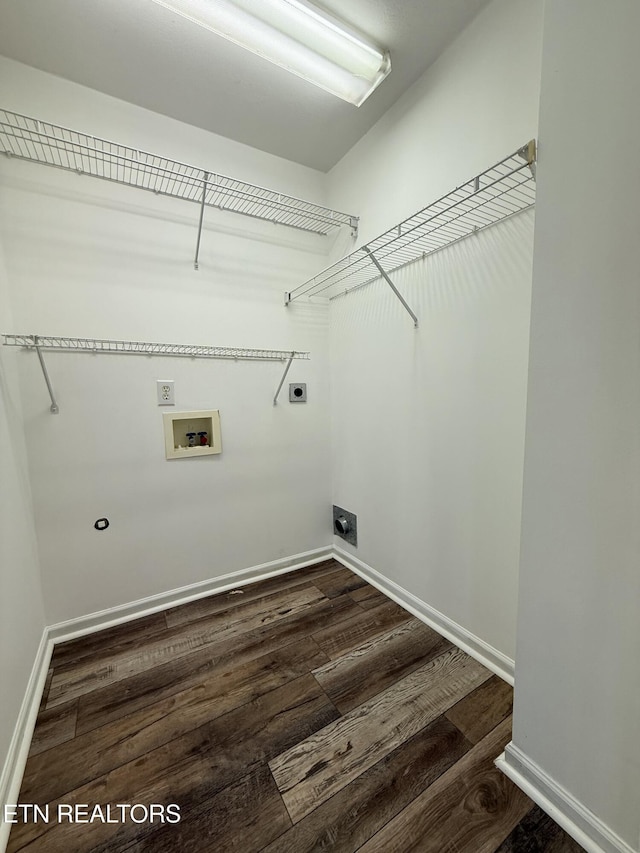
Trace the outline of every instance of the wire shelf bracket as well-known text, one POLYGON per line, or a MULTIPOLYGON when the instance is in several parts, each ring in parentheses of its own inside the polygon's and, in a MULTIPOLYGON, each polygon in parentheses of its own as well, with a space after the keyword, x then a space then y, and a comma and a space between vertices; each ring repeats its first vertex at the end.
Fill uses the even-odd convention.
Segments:
POLYGON ((39 337, 34 335, 33 338, 33 347, 37 354, 51 401, 50 410, 51 414, 59 414, 59 408, 44 359, 39 341, 39 337))
POLYGON ((197 272, 199 268, 199 254, 202 230, 203 226, 205 205, 206 204, 207 184, 209 173, 205 172, 203 182, 202 195, 200 207, 199 221, 197 237, 196 248, 194 263, 194 268, 197 272))
POLYGON ((3 334, 3 345, 14 346, 36 351, 51 401, 50 410, 52 414, 59 414, 59 408, 43 355, 41 351, 69 351, 95 354, 99 353, 200 358, 259 361, 277 361, 286 362, 285 370, 273 400, 275 406, 279 394, 293 359, 310 359, 309 352, 298 351, 255 349, 160 343, 98 339, 27 335, 3 334))
POLYGON ((326 236, 342 227, 349 227, 354 238, 358 231, 358 217, 262 187, 107 140, 0 108, 0 152, 7 156, 90 176, 199 204, 200 214, 195 264, 197 268, 203 220, 204 206, 211 207, 326 236))
POLYGON ((273 406, 277 405, 277 400, 290 368, 295 354, 292 352, 288 360, 283 373, 282 377, 275 394, 273 401, 273 406))
POLYGON ((285 293, 285 306, 303 297, 324 296, 330 300, 382 278, 389 284, 417 324, 417 319, 392 282, 393 273, 408 265, 497 223, 533 207, 535 203, 536 141, 532 140, 512 154, 359 248, 289 292, 285 293))
POLYGON ((371 250, 366 246, 363 247, 368 254, 372 262, 383 278, 391 288, 405 309, 413 319, 415 328, 418 328, 418 318, 409 306, 388 275, 380 264, 371 250))

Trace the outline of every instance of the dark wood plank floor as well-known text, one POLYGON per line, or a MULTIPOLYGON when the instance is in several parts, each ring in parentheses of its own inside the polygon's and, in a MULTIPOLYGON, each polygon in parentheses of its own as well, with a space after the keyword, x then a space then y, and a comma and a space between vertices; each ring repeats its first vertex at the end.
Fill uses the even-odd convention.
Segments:
POLYGON ((582 849, 493 766, 510 737, 512 692, 508 685, 348 570, 332 561, 178 607, 55 647, 19 800, 49 808, 50 822, 30 820, 13 826, 7 851, 37 853, 310 853, 316 851, 379 853, 577 853, 582 849), (130 819, 108 823, 99 815, 90 823, 58 822, 57 805, 102 805, 135 804, 164 806, 176 803, 180 808, 180 823, 130 819))

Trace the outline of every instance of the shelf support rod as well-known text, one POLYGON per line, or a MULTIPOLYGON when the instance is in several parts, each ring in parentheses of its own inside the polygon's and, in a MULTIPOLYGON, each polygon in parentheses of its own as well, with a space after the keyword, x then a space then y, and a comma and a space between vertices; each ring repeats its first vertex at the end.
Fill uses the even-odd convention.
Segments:
POLYGON ((44 358, 39 345, 39 337, 35 334, 33 337, 33 344, 38 356, 51 401, 50 412, 53 414, 59 414, 59 409, 48 373, 44 358))
POLYGON ((383 278, 391 288, 406 310, 412 318, 414 322, 414 327, 418 328, 418 319, 417 317, 401 294, 391 280, 386 272, 375 257, 372 251, 365 245, 363 248, 369 256, 372 262, 383 278))
POLYGON ((194 267, 195 271, 199 269, 199 254, 204 213, 207 189, 208 185, 207 183, 210 176, 208 172, 205 172, 204 175, 201 204, 200 209, 199 221, 194 267))
POLYGON ((292 363, 296 351, 292 351, 290 357, 289 357, 282 377, 274 397, 273 403, 274 407, 277 403, 278 397, 284 383, 287 375, 292 363))

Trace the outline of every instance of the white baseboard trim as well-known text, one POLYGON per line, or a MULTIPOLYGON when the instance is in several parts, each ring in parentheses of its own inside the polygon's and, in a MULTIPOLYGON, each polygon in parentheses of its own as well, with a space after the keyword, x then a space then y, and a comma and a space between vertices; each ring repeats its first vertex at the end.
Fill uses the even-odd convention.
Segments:
POLYGON ((5 851, 12 825, 4 822, 3 818, 4 812, 2 805, 18 803, 18 797, 41 699, 45 684, 53 646, 48 634, 48 628, 45 627, 41 638, 7 754, 0 776, 0 851, 5 851))
POLYGON ((517 785, 557 823, 589 853, 638 853, 638 850, 631 847, 592 812, 550 776, 513 743, 508 743, 504 752, 495 762, 496 766, 517 785))
POLYGON ((326 546, 321 548, 262 564, 154 595, 132 602, 49 626, 49 637, 56 643, 82 636, 120 624, 172 607, 299 569, 332 558, 332 546, 326 546))
POLYGON ((405 589, 387 578, 365 563, 334 545, 332 556, 346 567, 358 574, 419 619, 447 638, 505 681, 513 686, 514 682, 514 661, 405 589))

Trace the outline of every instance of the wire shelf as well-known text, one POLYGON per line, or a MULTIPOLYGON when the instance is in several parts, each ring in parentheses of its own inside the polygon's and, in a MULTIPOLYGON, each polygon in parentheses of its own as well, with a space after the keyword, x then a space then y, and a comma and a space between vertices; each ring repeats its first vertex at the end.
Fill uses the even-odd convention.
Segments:
POLYGON ((6 155, 83 174, 196 203, 205 205, 315 233, 325 235, 342 226, 348 226, 357 234, 357 217, 206 170, 6 110, 0 109, 0 151, 6 155))
POLYGON ((256 360, 283 361, 291 359, 310 359, 310 353, 287 350, 273 350, 158 343, 82 338, 3 334, 4 345, 44 350, 69 350, 78 352, 145 355, 176 356, 196 358, 210 358, 240 360, 256 360))
POLYGON ((436 201, 326 269, 285 295, 286 304, 302 297, 323 294, 330 299, 380 278, 382 273, 372 258, 389 274, 432 253, 530 207, 535 204, 535 140, 487 170, 436 201))

